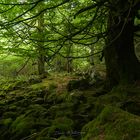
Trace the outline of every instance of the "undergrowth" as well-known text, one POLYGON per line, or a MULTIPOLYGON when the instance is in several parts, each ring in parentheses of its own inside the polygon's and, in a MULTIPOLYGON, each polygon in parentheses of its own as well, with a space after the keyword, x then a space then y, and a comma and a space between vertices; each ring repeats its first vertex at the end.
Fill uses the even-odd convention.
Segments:
POLYGON ((118 86, 108 93, 98 94, 102 92, 101 86, 97 84, 92 87, 83 89, 73 89, 70 91, 68 91, 67 86, 70 80, 75 80, 80 82, 79 78, 74 76, 68 75, 55 75, 42 79, 37 77, 25 79, 21 78, 17 80, 6 80, 0 82, 1 87, 0 96, 0 139, 3 140, 44 140, 50 140, 54 139, 61 140, 140 140, 140 119, 139 115, 140 109, 140 92, 139 87, 131 86, 126 87, 122 86, 118 86))

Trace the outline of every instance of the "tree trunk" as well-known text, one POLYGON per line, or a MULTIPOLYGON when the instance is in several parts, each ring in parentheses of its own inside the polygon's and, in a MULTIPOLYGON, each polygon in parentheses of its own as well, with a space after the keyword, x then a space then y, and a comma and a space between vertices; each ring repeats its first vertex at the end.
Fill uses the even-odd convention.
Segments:
MULTIPOLYGON (((38 55, 38 71, 39 75, 43 75, 42 76, 45 74, 45 53, 44 42, 45 38, 44 29, 45 31, 44 24, 44 13, 41 13, 38 17, 37 22, 38 20, 38 27, 37 25, 38 33, 38 40, 39 40, 37 44, 38 46, 37 45, 38 55)), ((43 8, 44 4, 45 3, 41 2, 38 8, 39 13, 43 8)))
POLYGON ((45 74, 45 59, 44 54, 43 56, 40 52, 38 59, 38 71, 39 75, 41 75, 45 74))
POLYGON ((66 50, 67 55, 68 59, 67 57, 67 61, 66 64, 67 62, 66 67, 68 73, 69 73, 73 71, 72 64, 72 58, 68 58, 71 56, 72 52, 72 44, 69 40, 68 44, 69 45, 65 47, 67 47, 66 50))
MULTIPOLYGON (((109 14, 108 27, 109 33, 107 39, 106 46, 104 50, 105 60, 107 72, 107 87, 110 88, 111 88, 116 85, 122 83, 128 83, 133 82, 136 80, 140 79, 140 64, 135 54, 134 47, 134 22, 135 14, 134 9, 130 8, 132 9, 128 8, 123 14, 118 15, 119 11, 120 13, 120 8, 123 7, 121 0, 120 1, 120 2, 118 5, 118 10, 114 15, 112 11, 109 14)), ((129 3, 126 1, 124 5, 125 5, 129 3)))
POLYGON ((90 59, 90 63, 93 67, 94 63, 94 54, 93 56, 94 52, 94 46, 92 44, 90 47, 90 52, 91 50, 90 54, 91 54, 90 59))

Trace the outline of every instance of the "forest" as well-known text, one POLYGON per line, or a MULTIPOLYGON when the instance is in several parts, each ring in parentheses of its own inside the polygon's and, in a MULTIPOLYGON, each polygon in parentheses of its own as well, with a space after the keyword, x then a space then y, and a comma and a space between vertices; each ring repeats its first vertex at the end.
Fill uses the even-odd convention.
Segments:
POLYGON ((140 140, 140 0, 48 0, 1 0, 0 3, 0 140, 140 140))

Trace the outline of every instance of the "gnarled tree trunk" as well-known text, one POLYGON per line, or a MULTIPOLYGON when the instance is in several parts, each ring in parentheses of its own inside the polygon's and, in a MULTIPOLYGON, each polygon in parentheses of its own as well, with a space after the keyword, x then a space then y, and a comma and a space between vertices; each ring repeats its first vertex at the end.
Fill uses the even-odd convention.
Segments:
POLYGON ((104 50, 105 59, 107 72, 107 84, 108 88, 112 88, 115 85, 122 83, 129 83, 134 81, 140 79, 140 64, 135 54, 134 47, 134 25, 135 11, 136 9, 127 1, 122 0, 124 1, 123 2, 120 0, 117 4, 116 9, 113 10, 115 11, 110 11, 109 16, 108 25, 108 29, 109 33, 107 39, 106 46, 104 50), (124 11, 120 10, 124 8, 124 11), (128 6, 127 8, 125 7, 128 6))

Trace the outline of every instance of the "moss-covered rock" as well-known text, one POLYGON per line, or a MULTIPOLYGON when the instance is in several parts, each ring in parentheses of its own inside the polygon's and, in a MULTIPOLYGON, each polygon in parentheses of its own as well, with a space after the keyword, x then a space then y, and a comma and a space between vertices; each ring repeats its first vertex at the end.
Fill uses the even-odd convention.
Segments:
POLYGON ((0 122, 1 125, 5 126, 9 126, 12 122, 13 121, 12 118, 5 118, 7 119, 2 119, 0 122))
POLYGON ((80 89, 81 90, 88 89, 90 87, 90 83, 89 83, 88 79, 81 79, 79 80, 73 80, 69 81, 68 85, 67 86, 68 91, 71 91, 75 89, 80 89))
POLYGON ((98 140, 102 139, 107 140, 139 140, 140 136, 140 117, 134 115, 122 110, 121 109, 109 106, 106 106, 104 109, 97 118, 85 125, 82 130, 85 134, 83 134, 82 140, 90 140, 88 139, 98 140))
POLYGON ((74 123, 73 120, 70 119, 66 117, 58 117, 60 118, 56 118, 56 119, 52 121, 52 125, 51 126, 48 130, 49 135, 54 135, 58 136, 61 135, 59 136, 66 134, 67 134, 68 131, 72 131, 74 123))
POLYGON ((75 140, 71 137, 62 136, 57 139, 58 140, 75 140))
MULTIPOLYGON (((31 81, 27 80, 21 80, 26 82, 10 82, 12 86, 19 87, 15 90, 9 86, 9 88, 5 90, 0 91, 0 118, 1 116, 0 125, 0 140, 14 140, 18 139, 39 140, 50 140, 54 139, 63 140, 73 140, 71 139, 80 140, 80 139, 87 140, 93 139, 94 140, 131 140, 129 139, 139 140, 139 124, 140 124, 138 115, 140 115, 140 93, 140 88, 119 86, 119 87, 114 88, 111 92, 103 94, 101 93, 102 87, 98 86, 90 87, 90 89, 87 89, 83 86, 87 86, 87 81, 81 81, 84 83, 79 83, 78 84, 79 80, 73 80, 77 82, 72 85, 71 91, 66 91, 66 84, 73 78, 69 77, 60 76, 62 77, 55 77, 47 78, 40 81, 31 79, 31 81), (138 116, 133 115, 134 114, 138 116)), ((3 87, 9 84, 7 83, 3 85, 3 87)))
POLYGON ((6 118, 15 118, 19 115, 17 114, 19 113, 11 111, 7 111, 3 113, 3 117, 6 118))
POLYGON ((12 135, 12 140, 19 139, 30 136, 31 135, 38 131, 38 132, 42 130, 42 126, 43 128, 50 125, 49 124, 47 117, 46 119, 47 114, 47 110, 43 107, 37 104, 34 105, 31 105, 27 108, 26 109, 25 113, 20 115, 20 116, 17 117, 15 121, 11 124, 10 129, 10 135, 12 135))
POLYGON ((73 110, 72 112, 73 103, 62 103, 60 104, 54 105, 49 108, 48 111, 50 115, 51 113, 51 116, 56 117, 63 117, 61 116, 72 117, 73 115, 73 110))
POLYGON ((136 115, 140 115, 140 88, 138 87, 133 87, 132 85, 126 86, 119 86, 112 89, 112 91, 106 94, 101 96, 98 98, 96 98, 96 102, 97 102, 104 105, 109 105, 118 107, 123 109, 124 110, 136 115))
POLYGON ((33 115, 34 114, 41 116, 39 115, 43 115, 46 111, 47 113, 47 109, 42 106, 38 104, 32 104, 27 108, 28 114, 30 112, 31 114, 31 111, 33 115))
POLYGON ((12 139, 14 140, 15 139, 20 139, 27 136, 31 134, 31 128, 32 128, 34 124, 34 119, 32 117, 24 116, 26 115, 22 115, 16 118, 16 119, 12 124, 10 128, 11 130, 11 134, 14 135, 12 139))

